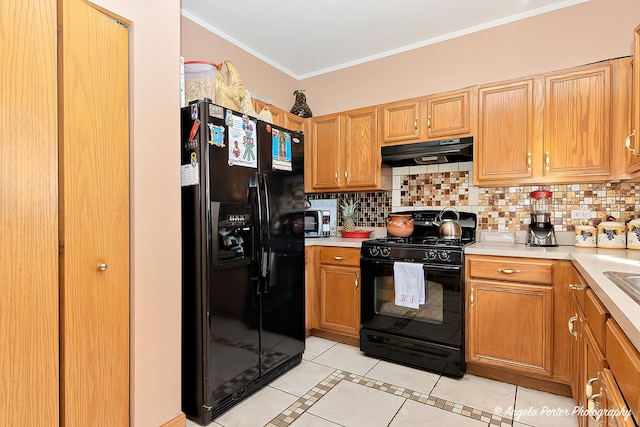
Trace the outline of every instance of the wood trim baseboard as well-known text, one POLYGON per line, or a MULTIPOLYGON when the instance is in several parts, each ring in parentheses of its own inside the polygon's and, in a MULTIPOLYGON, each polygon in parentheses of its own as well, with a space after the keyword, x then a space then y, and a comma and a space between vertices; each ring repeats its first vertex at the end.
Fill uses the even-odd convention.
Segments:
POLYGON ((171 420, 161 425, 160 427, 186 427, 186 417, 184 413, 181 413, 171 420))
POLYGON ((466 369, 466 373, 496 380, 551 393, 565 396, 572 397, 570 385, 531 377, 506 371, 498 368, 475 365, 472 363, 467 362, 466 369))

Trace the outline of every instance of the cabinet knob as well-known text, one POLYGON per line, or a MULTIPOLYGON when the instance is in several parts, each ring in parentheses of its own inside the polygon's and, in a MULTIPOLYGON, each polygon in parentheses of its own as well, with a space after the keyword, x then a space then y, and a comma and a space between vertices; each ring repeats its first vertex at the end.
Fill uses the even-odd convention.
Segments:
POLYGON ((568 328, 571 335, 577 340, 578 336, 577 332, 574 332, 574 323, 578 318, 577 312, 576 314, 569 319, 568 324, 568 328))
POLYGON ((334 256, 334 258, 333 256, 334 260, 339 261, 344 260, 347 258, 344 256, 334 256))
POLYGON ((355 283, 355 289, 357 290, 359 286, 359 274, 356 274, 355 283))
POLYGON ((550 168, 550 151, 547 151, 546 154, 545 162, 546 170, 549 170, 550 168))
POLYGON ((416 117, 414 121, 414 129, 417 130, 418 130, 418 118, 416 117))
POLYGON ((431 115, 428 116, 427 124, 428 130, 431 130, 431 115))
POLYGON ((107 264, 103 263, 99 263, 97 266, 98 270, 103 271, 105 271, 107 268, 107 264))
POLYGON ((531 171, 531 153, 527 153, 527 160, 528 170, 531 171))
POLYGON ((587 398, 591 398, 593 394, 593 384, 594 382, 599 380, 599 377, 595 377, 588 380, 585 385, 585 393, 587 398))
POLYGON ((473 307, 474 307, 474 299, 475 301, 474 294, 474 289, 472 286, 470 294, 470 306, 473 307))
POLYGON ((580 285, 576 284, 569 284, 569 289, 572 290, 581 290, 584 288, 580 285))
POLYGON ((515 274, 520 273, 520 270, 516 269, 504 269, 498 268, 497 271, 504 274, 515 274))
POLYGON ((636 134, 636 130, 634 129, 631 134, 629 134, 626 138, 625 142, 625 146, 634 156, 636 153, 636 149, 634 148, 633 150, 631 147, 631 138, 635 136, 636 134))

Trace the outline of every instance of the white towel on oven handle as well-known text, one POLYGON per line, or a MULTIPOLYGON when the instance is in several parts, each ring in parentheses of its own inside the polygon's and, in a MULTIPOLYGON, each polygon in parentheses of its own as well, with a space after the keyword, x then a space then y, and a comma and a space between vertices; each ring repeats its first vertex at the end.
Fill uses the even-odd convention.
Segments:
POLYGON ((423 265, 419 263, 394 262, 394 277, 395 299, 395 304, 399 306, 418 309, 420 304, 424 304, 426 291, 425 288, 425 280, 424 276, 423 265))

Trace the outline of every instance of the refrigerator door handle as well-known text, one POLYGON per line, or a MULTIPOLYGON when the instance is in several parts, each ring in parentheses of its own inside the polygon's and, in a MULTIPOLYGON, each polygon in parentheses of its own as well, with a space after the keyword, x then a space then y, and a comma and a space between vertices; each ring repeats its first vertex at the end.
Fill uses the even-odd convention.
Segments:
POLYGON ((257 268, 254 269, 255 276, 251 277, 251 281, 256 283, 256 294, 261 295, 260 281, 264 254, 263 253, 263 239, 262 232, 263 216, 260 174, 253 174, 249 180, 249 203, 257 207, 257 218, 258 220, 254 229, 254 233, 255 239, 253 247, 257 268))
POLYGON ((265 250, 264 258, 263 262, 264 266, 264 272, 263 276, 265 280, 264 289, 265 294, 269 292, 269 284, 271 268, 272 243, 271 224, 270 200, 268 186, 268 176, 264 173, 262 181, 263 185, 265 204, 265 221, 264 225, 266 233, 265 250))

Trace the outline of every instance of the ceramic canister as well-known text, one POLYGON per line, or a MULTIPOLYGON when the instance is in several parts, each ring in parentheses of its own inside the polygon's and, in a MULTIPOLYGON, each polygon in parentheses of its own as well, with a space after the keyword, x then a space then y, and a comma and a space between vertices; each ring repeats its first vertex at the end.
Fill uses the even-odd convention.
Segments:
POLYGON ((627 248, 632 249, 640 250, 640 219, 635 219, 627 222, 627 248))
POLYGON ((586 223, 580 225, 576 225, 575 230, 575 247, 596 247, 596 235, 597 231, 595 227, 586 223))
POLYGON ((615 221, 604 221, 597 225, 597 247, 606 248, 626 248, 626 227, 623 223, 615 221))

